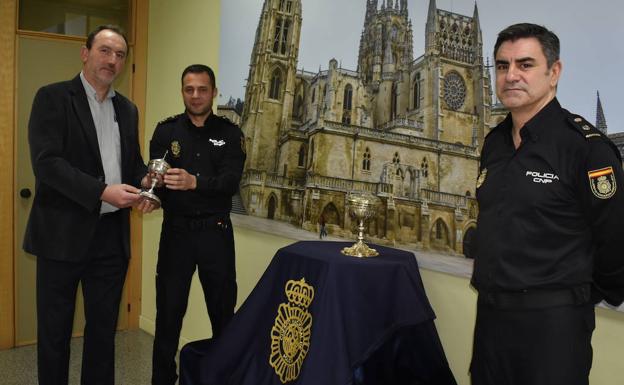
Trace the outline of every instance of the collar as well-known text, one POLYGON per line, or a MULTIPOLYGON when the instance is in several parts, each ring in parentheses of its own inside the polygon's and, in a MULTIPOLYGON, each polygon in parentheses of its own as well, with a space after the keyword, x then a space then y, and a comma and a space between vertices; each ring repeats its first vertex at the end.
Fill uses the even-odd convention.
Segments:
POLYGON ((208 115, 204 121, 204 124, 201 126, 197 126, 193 123, 186 110, 185 109, 184 116, 184 117, 186 121, 189 128, 194 129, 200 129, 208 126, 210 121, 215 118, 213 117, 215 116, 214 112, 212 112, 208 115))
POLYGON ((562 114, 562 108, 556 97, 555 97, 534 116, 527 122, 525 124, 521 130, 521 134, 523 138, 528 137, 535 142, 539 140, 540 136, 545 135, 547 131, 552 129, 557 126, 554 123, 555 119, 562 114))
MULTIPOLYGON (((89 98, 99 102, 97 98, 97 93, 93 86, 88 82, 84 76, 83 71, 81 71, 79 75, 87 96, 89 98)), ((112 86, 111 86, 104 100, 113 98, 116 94, 112 86)))
POLYGON ((513 123, 512 122, 511 113, 508 113, 503 121, 498 124, 486 137, 491 135, 494 136, 501 136, 505 142, 505 143, 509 145, 513 145, 512 138, 512 127, 513 123))

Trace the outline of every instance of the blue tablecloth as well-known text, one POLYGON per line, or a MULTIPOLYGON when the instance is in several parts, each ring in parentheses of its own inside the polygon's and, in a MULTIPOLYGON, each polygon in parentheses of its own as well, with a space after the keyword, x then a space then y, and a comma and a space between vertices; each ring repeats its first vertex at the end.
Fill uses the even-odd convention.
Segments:
POLYGON ((309 385, 382 384, 386 385, 413 384, 450 385, 455 384, 433 323, 435 316, 426 296, 414 255, 407 252, 372 244, 381 254, 373 258, 356 258, 342 255, 339 251, 350 243, 341 242, 303 241, 280 249, 254 289, 218 339, 192 342, 183 348, 180 359, 180 383, 184 385, 278 385, 285 383, 309 385))

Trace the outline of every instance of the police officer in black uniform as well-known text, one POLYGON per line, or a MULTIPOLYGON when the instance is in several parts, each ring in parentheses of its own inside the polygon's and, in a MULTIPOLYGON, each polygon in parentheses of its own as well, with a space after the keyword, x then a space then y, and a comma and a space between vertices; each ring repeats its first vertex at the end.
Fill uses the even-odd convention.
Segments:
POLYGON ((592 361, 591 337, 594 327, 594 304, 603 300, 615 306, 624 300, 624 233, 621 222, 624 217, 624 177, 619 153, 611 141, 582 118, 562 109, 555 96, 562 65, 559 59, 559 41, 556 35, 543 27, 531 24, 515 24, 501 31, 495 44, 496 88, 499 99, 510 112, 506 119, 489 133, 484 142, 477 186, 479 209, 476 254, 472 284, 478 291, 478 300, 471 371, 472 385, 587 385, 592 361))
POLYGON ((229 216, 232 196, 237 192, 245 160, 244 139, 241 130, 227 119, 216 116, 212 113, 212 104, 217 92, 214 73, 210 68, 204 65, 195 64, 188 67, 182 73, 182 95, 186 109, 184 113, 168 118, 157 125, 150 146, 151 159, 161 158, 166 154, 166 160, 171 166, 163 178, 164 186, 158 191, 164 213, 157 265, 156 288, 157 315, 153 355, 152 384, 173 385, 177 378, 175 360, 183 318, 186 311, 192 275, 197 267, 214 336, 218 336, 233 314, 237 293, 235 274, 235 258, 233 232, 229 216))

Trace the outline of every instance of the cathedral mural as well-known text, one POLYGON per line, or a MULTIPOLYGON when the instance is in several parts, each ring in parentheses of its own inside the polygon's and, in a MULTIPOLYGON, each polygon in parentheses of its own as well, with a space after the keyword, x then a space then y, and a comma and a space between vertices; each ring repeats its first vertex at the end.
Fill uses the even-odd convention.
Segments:
POLYGON ((413 56, 414 33, 407 9, 407 0, 360 0, 360 5, 366 9, 358 51, 357 68, 342 68, 335 58, 322 65, 329 69, 310 72, 297 67, 301 26, 303 21, 302 0, 265 0, 259 17, 252 51, 240 124, 246 136, 247 161, 240 189, 243 204, 248 214, 288 222, 311 231, 317 231, 321 215, 330 234, 351 237, 355 226, 344 203, 348 192, 354 190, 371 192, 378 197, 377 216, 368 223, 369 240, 382 244, 400 243, 420 248, 465 254, 476 225, 477 210, 475 193, 480 147, 486 134, 505 114, 493 108, 490 74, 484 62, 481 31, 477 5, 470 16, 437 9, 435 0, 430 0, 424 35, 416 32, 416 38, 425 40, 425 51, 418 57, 413 56))

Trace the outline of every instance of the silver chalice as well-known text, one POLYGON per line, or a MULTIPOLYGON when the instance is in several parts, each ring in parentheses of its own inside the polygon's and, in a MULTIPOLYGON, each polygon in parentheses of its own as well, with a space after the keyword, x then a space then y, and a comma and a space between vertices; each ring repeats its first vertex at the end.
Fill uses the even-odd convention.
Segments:
POLYGON ((160 199, 154 192, 154 188, 156 188, 166 173, 171 167, 165 160, 167 153, 167 151, 163 157, 164 158, 154 159, 150 160, 148 164, 148 175, 150 179, 151 185, 149 190, 142 190, 139 195, 148 200, 152 202, 156 207, 160 207, 161 203, 160 199))

